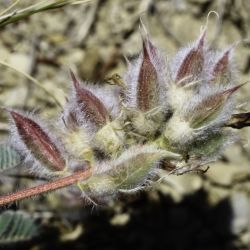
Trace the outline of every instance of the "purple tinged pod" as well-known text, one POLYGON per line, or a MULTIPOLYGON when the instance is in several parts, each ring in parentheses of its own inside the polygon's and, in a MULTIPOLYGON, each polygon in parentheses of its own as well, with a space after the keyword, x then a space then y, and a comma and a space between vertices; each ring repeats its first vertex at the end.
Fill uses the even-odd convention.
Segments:
POLYGON ((90 91, 82 87, 72 71, 70 71, 71 76, 75 90, 76 94, 77 102, 81 107, 82 112, 86 115, 85 119, 86 118, 97 125, 104 125, 108 119, 109 115, 107 110, 103 103, 90 91))
POLYGON ((211 118, 218 114, 218 113, 221 109, 226 101, 227 101, 229 97, 241 87, 245 84, 241 84, 241 85, 236 86, 221 92, 210 95, 204 98, 198 105, 188 112, 187 113, 185 117, 186 120, 189 121, 191 127, 196 128, 201 126, 204 124, 209 122, 211 118))
POLYGON ((71 78, 72 78, 75 91, 76 95, 76 99, 77 103, 80 107, 81 111, 83 114, 85 119, 93 123, 98 127, 101 127, 106 124, 109 119, 109 114, 106 108, 102 102, 90 91, 82 87, 72 71, 70 71, 71 78))
POLYGON ((154 47, 148 38, 144 38, 146 39, 143 39, 143 57, 142 62, 139 73, 137 89, 137 104, 139 109, 143 111, 147 111, 153 108, 158 105, 159 100, 159 96, 157 82, 157 73, 151 59, 151 56, 156 56, 156 51, 154 47))
POLYGON ((229 58, 231 50, 231 48, 230 48, 222 55, 216 63, 213 69, 212 74, 212 82, 219 84, 227 84, 230 82, 231 74, 229 67, 229 58))
POLYGON ((186 77, 191 77, 186 80, 188 81, 181 81, 184 86, 186 82, 190 82, 190 80, 194 80, 199 76, 201 72, 203 67, 204 57, 204 41, 206 33, 207 32, 204 32, 198 41, 198 44, 190 49, 190 50, 184 58, 177 72, 177 74, 175 80, 177 83, 179 82, 186 77))
POLYGON ((63 158, 62 154, 56 145, 46 132, 33 120, 18 113, 10 110, 10 114, 13 119, 19 136, 22 142, 31 153, 33 157, 34 157, 39 161, 43 163, 46 168, 47 166, 50 170, 57 171, 62 171, 65 169, 66 165, 65 159, 63 158))

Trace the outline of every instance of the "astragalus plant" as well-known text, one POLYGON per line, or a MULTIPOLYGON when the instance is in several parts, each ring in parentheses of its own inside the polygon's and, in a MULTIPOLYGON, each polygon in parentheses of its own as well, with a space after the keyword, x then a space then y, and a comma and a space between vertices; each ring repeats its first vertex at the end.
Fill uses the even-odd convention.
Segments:
POLYGON ((167 173, 180 174, 199 169, 218 158, 225 147, 235 141, 237 137, 227 125, 236 109, 234 94, 242 86, 237 84, 237 80, 232 56, 234 45, 219 52, 211 49, 206 42, 206 31, 203 31, 197 40, 185 48, 181 48, 174 58, 170 59, 160 50, 153 45, 148 34, 142 35, 142 50, 136 59, 128 62, 128 69, 117 85, 99 86, 79 81, 71 71, 72 85, 72 90, 62 113, 60 113, 53 124, 47 124, 33 115, 9 109, 5 109, 10 115, 11 145, 23 156, 25 165, 30 167, 32 172, 40 176, 46 175, 50 179, 48 183, 7 195, 0 198, 0 204, 6 203, 72 185, 77 185, 85 198, 91 201, 106 200, 116 197, 121 193, 132 193, 151 185, 159 178, 159 174, 164 169, 167 173))

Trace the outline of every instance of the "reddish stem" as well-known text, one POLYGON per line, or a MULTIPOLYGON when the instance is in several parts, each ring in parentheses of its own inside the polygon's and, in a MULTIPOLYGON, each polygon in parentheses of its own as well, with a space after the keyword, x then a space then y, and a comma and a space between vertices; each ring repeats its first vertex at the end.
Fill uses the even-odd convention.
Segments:
POLYGON ((3 205, 26 198, 37 195, 41 194, 61 188, 72 185, 73 184, 86 179, 91 176, 91 171, 92 170, 88 169, 83 171, 79 171, 69 176, 68 176, 51 181, 45 184, 39 185, 35 187, 33 187, 18 191, 14 193, 0 197, 0 206, 3 205))

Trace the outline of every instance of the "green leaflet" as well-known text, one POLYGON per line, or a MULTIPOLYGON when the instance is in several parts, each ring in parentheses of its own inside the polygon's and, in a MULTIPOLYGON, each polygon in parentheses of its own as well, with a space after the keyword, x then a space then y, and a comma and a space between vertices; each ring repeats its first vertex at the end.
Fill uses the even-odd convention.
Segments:
POLYGON ((33 218, 28 214, 24 212, 20 211, 4 211, 0 216, 0 245, 7 244, 15 243, 17 242, 30 240, 32 238, 38 233, 38 226, 35 222, 34 218, 33 218))
POLYGON ((5 144, 0 144, 0 172, 4 171, 4 170, 17 166, 19 163, 20 165, 20 157, 18 153, 13 149, 9 146, 5 144))

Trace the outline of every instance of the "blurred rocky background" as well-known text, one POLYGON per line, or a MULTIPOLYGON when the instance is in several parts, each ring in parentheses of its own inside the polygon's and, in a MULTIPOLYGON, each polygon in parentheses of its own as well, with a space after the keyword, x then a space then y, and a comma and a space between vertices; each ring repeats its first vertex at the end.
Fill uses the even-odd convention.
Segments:
MULTIPOLYGON (((38 235, 29 241, 3 245, 3 249, 92 249, 112 250, 119 249, 162 249, 181 250, 190 249, 195 250, 250 249, 250 128, 239 130, 242 140, 232 146, 224 153, 219 161, 210 165, 210 169, 205 174, 195 173, 178 176, 173 176, 153 189, 129 197, 125 196, 104 206, 95 207, 87 206, 80 197, 74 196, 66 189, 49 195, 23 201, 1 209, 22 210, 31 215, 39 226, 38 235)), ((115 73, 122 75, 126 68, 124 56, 131 58, 137 54, 142 44, 138 27, 141 19, 149 31, 155 44, 165 50, 170 58, 180 46, 185 45, 198 37, 201 28, 208 21, 207 39, 214 48, 224 48, 236 42, 240 42, 234 52, 239 71, 239 84, 250 80, 250 1, 246 0, 96 0, 91 0, 86 4, 68 6, 55 10, 48 10, 0 28, 0 60, 8 63, 35 78, 62 102, 70 89, 69 68, 73 68, 81 79, 104 85, 104 79, 115 73), (208 13, 214 9, 220 16, 219 20, 212 12, 208 19, 208 13)), ((21 74, 0 64, 0 105, 37 112, 46 119, 54 117, 60 110, 51 97, 21 74)), ((12 173, 2 174, 0 186, 1 194, 21 188, 38 184, 46 180, 34 180, 21 168, 12 173)), ((239 92, 238 97, 242 106, 242 111, 249 111, 250 84, 246 84, 239 92)), ((7 114, 0 112, 0 138, 3 142, 8 136, 7 114)), ((35 3, 30 0, 21 0, 15 8, 25 8, 35 3)), ((13 1, 1 0, 0 9, 5 10, 13 1)))

